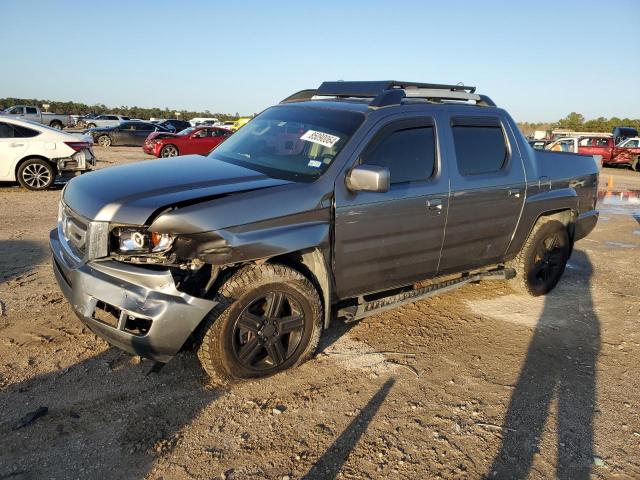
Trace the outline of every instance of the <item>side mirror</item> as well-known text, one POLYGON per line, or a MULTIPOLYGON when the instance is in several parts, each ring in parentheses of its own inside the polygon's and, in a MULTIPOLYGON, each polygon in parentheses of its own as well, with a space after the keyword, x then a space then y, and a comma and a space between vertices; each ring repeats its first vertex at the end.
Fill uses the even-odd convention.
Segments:
POLYGON ((346 185, 349 190, 354 191, 367 191, 383 193, 388 191, 390 187, 390 171, 385 167, 370 165, 359 165, 351 170, 346 177, 346 185))

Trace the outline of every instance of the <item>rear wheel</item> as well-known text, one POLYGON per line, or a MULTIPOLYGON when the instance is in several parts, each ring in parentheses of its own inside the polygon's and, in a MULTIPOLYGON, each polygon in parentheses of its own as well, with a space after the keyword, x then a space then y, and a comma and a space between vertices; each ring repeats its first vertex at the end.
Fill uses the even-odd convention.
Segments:
POLYGON ((98 143, 101 147, 105 147, 106 148, 111 146, 112 142, 111 138, 107 135, 100 135, 102 136, 98 137, 98 143))
POLYGON ((51 127, 56 129, 61 130, 63 129, 63 126, 61 122, 59 121, 52 121, 50 124, 51 127))
POLYGON ((640 156, 636 156, 633 160, 631 165, 633 170, 637 172, 640 172, 640 156))
POLYGON ((87 128, 96 128, 96 124, 94 123, 89 123, 88 125, 87 123, 87 128))
POLYGON ((173 145, 167 145, 162 148, 160 155, 161 157, 165 158, 178 156, 179 152, 177 147, 173 145))
POLYGON ((516 277, 511 280, 513 286, 518 290, 533 296, 543 295, 551 291, 558 283, 563 273, 570 254, 571 248, 570 242, 566 227, 560 222, 556 220, 539 220, 530 234, 521 251, 509 266, 516 270, 516 277))
POLYGON ((225 381, 268 376, 300 364, 312 357, 317 347, 321 333, 322 307, 318 293, 312 283, 297 271, 283 265, 265 264, 244 267, 234 274, 219 290, 220 303, 210 314, 206 322, 198 356, 205 371, 214 379, 225 381))
POLYGON ((41 159, 31 159, 20 165, 17 174, 17 179, 21 186, 30 190, 44 190, 50 188, 54 183, 56 175, 53 166, 49 163, 41 159))

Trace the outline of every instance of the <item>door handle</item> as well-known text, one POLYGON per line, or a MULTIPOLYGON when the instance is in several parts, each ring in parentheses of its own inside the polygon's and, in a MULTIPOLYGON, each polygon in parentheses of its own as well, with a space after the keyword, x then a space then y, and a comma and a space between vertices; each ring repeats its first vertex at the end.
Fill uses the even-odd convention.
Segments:
POLYGON ((442 200, 440 199, 430 199, 432 200, 427 200, 426 205, 429 210, 436 210, 441 211, 442 209, 442 200))
POLYGON ((508 191, 508 195, 514 197, 519 198, 521 193, 520 189, 509 189, 508 191))
POLYGON ((9 147, 20 147, 25 145, 22 143, 11 143, 10 142, 9 147))

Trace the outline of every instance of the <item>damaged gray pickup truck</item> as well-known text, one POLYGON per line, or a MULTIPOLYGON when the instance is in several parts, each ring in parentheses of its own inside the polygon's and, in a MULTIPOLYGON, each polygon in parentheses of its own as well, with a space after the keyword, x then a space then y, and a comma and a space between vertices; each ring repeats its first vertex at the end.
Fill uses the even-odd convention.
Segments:
POLYGON ((598 167, 592 156, 532 150, 509 115, 473 87, 389 81, 325 82, 318 89, 301 91, 266 110, 206 156, 186 156, 103 169, 71 180, 62 193, 57 227, 49 236, 58 283, 80 319, 110 344, 164 364, 195 338, 203 369, 212 377, 224 380, 266 376, 299 364, 312 357, 322 332, 334 317, 351 321, 482 279, 505 279, 527 294, 542 295, 552 290, 561 277, 575 241, 584 237, 596 226, 598 167))

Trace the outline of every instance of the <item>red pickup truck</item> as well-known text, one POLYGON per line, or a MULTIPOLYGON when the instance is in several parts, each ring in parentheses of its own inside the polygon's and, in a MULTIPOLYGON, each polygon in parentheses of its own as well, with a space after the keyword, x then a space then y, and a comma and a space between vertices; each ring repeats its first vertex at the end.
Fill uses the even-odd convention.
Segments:
POLYGON ((635 171, 640 171, 640 165, 639 161, 640 155, 640 149, 638 142, 634 143, 627 140, 621 145, 616 146, 613 137, 593 136, 583 136, 578 139, 578 154, 598 155, 602 156, 602 165, 630 165, 635 171))

